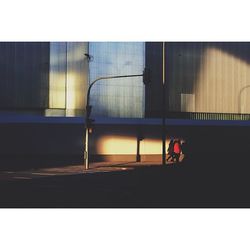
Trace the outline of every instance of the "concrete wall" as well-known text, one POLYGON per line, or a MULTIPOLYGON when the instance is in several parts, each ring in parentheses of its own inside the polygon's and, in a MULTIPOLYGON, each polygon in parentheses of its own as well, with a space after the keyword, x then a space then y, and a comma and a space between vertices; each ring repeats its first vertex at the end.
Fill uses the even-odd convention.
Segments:
MULTIPOLYGON (((78 156, 82 156, 83 152, 83 144, 84 126, 81 124, 2 124, 0 127, 0 155, 61 155, 68 156, 73 155, 78 156)), ((161 153, 160 131, 158 126, 146 127, 129 125, 96 125, 90 135, 90 153, 101 160, 105 160, 112 156, 112 160, 125 160, 129 158, 135 158, 138 153, 138 146, 140 147, 139 154, 142 155, 160 155, 161 153), (140 145, 137 144, 140 139, 140 145)))
MULTIPOLYGON (((60 158, 74 157, 81 160, 83 153, 83 138, 84 128, 82 124, 48 124, 50 123, 38 124, 0 124, 0 158, 7 157, 15 158, 17 156, 55 157, 60 158)), ((139 155, 142 161, 160 161, 161 157, 161 125, 96 125, 90 137, 90 153, 92 156, 92 160, 103 161, 109 160, 116 161, 135 161, 139 155)), ((185 140, 189 154, 227 154, 231 157, 236 157, 238 153, 249 154, 250 131, 249 126, 244 127, 238 126, 185 126, 167 125, 167 139, 171 136, 185 140)))

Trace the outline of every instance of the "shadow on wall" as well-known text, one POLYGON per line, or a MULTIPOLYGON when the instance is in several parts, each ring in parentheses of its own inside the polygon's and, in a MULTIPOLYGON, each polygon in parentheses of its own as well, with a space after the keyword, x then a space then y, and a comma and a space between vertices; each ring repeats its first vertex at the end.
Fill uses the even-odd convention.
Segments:
POLYGON ((83 157, 77 155, 73 156, 71 155, 67 156, 63 155, 32 155, 34 154, 26 155, 18 155, 13 154, 9 155, 1 155, 0 158, 0 170, 26 170, 30 169, 49 168, 60 167, 78 165, 83 165, 83 157))
MULTIPOLYGON (((180 93, 189 94, 193 94, 195 85, 199 76, 200 69, 202 66, 202 60, 204 52, 206 48, 203 43, 181 42, 170 42, 166 44, 166 87, 167 105, 168 103, 167 110, 181 110, 181 103, 175 101, 180 99, 180 93), (171 88, 171 83, 174 83, 175 88, 171 88)), ((145 117, 161 117, 162 111, 162 96, 158 94, 162 92, 162 42, 154 42, 152 43, 146 43, 146 56, 145 54, 146 67, 150 69, 151 83, 145 86, 145 117)))
MULTIPOLYGON (((247 66, 250 62, 250 43, 242 42, 166 42, 166 81, 167 85, 166 92, 168 107, 166 108, 170 111, 195 112, 226 112, 237 113, 239 109, 241 113, 248 112, 247 106, 245 110, 239 107, 243 104, 243 99, 248 97, 249 93, 246 95, 246 86, 250 84, 247 79, 248 75, 248 71, 247 66), (229 106, 225 109, 221 100, 229 100, 229 106), (242 88, 244 93, 241 92, 242 88)), ((162 99, 159 93, 162 93, 162 43, 157 42, 155 43, 146 43, 146 67, 150 68, 151 76, 151 83, 145 86, 145 94, 146 98, 145 111, 146 117, 161 117, 162 111, 162 99)))
POLYGON ((212 47, 217 48, 234 56, 244 61, 249 64, 250 64, 250 43, 248 42, 211 42, 213 43, 208 43, 210 47, 212 47))
POLYGON ((0 124, 0 169, 22 169, 44 167, 50 167, 82 164, 83 160, 82 157, 83 153, 83 125, 67 124, 0 124))
MULTIPOLYGON (((50 167, 83 164, 83 126, 78 124, 59 125, 51 124, 10 124, 0 126, 0 169, 19 169, 45 167, 50 167)), ((240 170, 249 166, 250 140, 250 127, 233 127, 213 126, 209 127, 203 126, 167 126, 167 138, 171 137, 184 139, 185 143, 184 154, 187 155, 186 161, 196 164, 189 164, 189 167, 198 168, 197 171, 208 169, 209 170, 216 168, 216 171, 225 171, 229 168, 240 170)), ((161 158, 161 127, 159 126, 107 125, 103 125, 95 127, 90 137, 90 155, 99 155, 100 160, 104 160, 107 156, 123 157, 121 161, 152 161, 151 157, 158 157, 159 162, 161 158), (102 139, 109 138, 108 142, 102 139)))
MULTIPOLYGON (((83 125, 75 124, 13 124, 3 125, 0 126, 0 169, 21 169, 51 167, 83 164, 83 135, 84 129, 83 125)), ((90 136, 90 155, 96 157, 96 160, 102 161, 106 160, 117 161, 148 161, 161 159, 161 131, 158 126, 108 125, 96 126, 90 136)), ((174 136, 173 131, 170 136, 174 136)), ((179 136, 176 132, 175 137, 179 136)))
POLYGON ((3 109, 16 109, 17 106, 20 109, 43 109, 47 107, 48 100, 47 91, 44 90, 48 88, 48 82, 49 76, 48 72, 49 66, 49 42, 0 42, 0 77, 0 107, 3 109))

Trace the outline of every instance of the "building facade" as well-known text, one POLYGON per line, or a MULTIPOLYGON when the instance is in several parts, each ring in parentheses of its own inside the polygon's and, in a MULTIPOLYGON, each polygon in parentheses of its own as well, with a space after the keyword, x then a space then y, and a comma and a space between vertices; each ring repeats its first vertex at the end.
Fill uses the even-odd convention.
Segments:
POLYGON ((23 42, 15 43, 17 42, 1 42, 0 45, 0 110, 14 110, 22 112, 36 112, 40 113, 48 107, 48 102, 49 98, 48 94, 49 82, 49 69, 50 65, 49 60, 49 43, 23 42))
MULTIPOLYGON (((0 43, 0 117, 1 132, 0 154, 10 154, 17 152, 22 155, 29 154, 53 154, 65 156, 69 154, 83 155, 83 128, 87 90, 90 83, 100 76, 142 74, 144 68, 149 69, 150 80, 144 85, 142 77, 103 80, 96 83, 91 90, 90 103, 92 107, 91 117, 96 119, 94 131, 90 136, 90 154, 93 160, 99 160, 161 160, 162 147, 161 134, 161 120, 163 108, 162 101, 165 92, 166 97, 167 131, 167 140, 172 136, 192 140, 202 138, 206 135, 205 128, 212 127, 215 135, 222 135, 218 128, 217 120, 250 120, 250 43, 175 42, 165 43, 165 52, 163 56, 163 42, 31 42, 25 43, 13 42, 9 43, 0 43), (6 113, 37 114, 26 119, 17 117, 14 123, 12 117, 6 117, 1 114, 6 113), (163 93, 163 58, 165 58, 165 90, 163 93), (196 123, 191 120, 213 120, 196 123)), ((210 132, 206 138, 206 145, 213 145, 213 136, 210 132)), ((230 140, 225 137, 227 151, 231 149, 230 140)), ((228 121, 227 126, 235 126, 237 121, 228 121)), ((249 127, 249 123, 237 124, 237 126, 249 127)), ((203 142, 199 141, 198 146, 203 142)))
MULTIPOLYGON (((1 42, 0 47, 0 109, 39 113, 48 116, 82 116, 85 110, 87 89, 90 82, 101 76, 136 74, 142 74, 144 67, 148 68, 150 72, 150 83, 143 85, 142 77, 107 80, 98 81, 91 91, 91 100, 94 116, 128 118, 156 118, 162 116, 162 42, 27 42, 1 42)), ((166 90, 165 94, 167 98, 166 107, 169 117, 189 117, 185 114, 194 113, 211 114, 224 114, 224 116, 209 117, 214 118, 232 119, 227 114, 234 114, 234 119, 241 118, 238 114, 250 114, 250 65, 250 43, 242 42, 166 42, 165 59, 166 90)))
MULTIPOLYGON (((250 64, 250 43, 244 42, 171 42, 165 44, 166 48, 165 52, 166 64, 165 72, 166 78, 166 95, 168 99, 166 106, 171 118, 171 113, 177 113, 177 118, 185 117, 185 114, 190 113, 204 114, 199 118, 212 119, 240 119, 244 118, 249 119, 250 107, 250 64), (247 114, 242 116, 236 114, 247 114)), ((146 43, 146 66, 151 69, 152 84, 146 87, 146 116, 151 117, 159 117, 161 113, 161 100, 158 94, 162 92, 162 87, 160 83, 162 82, 162 63, 159 59, 162 55, 162 43, 146 43)))

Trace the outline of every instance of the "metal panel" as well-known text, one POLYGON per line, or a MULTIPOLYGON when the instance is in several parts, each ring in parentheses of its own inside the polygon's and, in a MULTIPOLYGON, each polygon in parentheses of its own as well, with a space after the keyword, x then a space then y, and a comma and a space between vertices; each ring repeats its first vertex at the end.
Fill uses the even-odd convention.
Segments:
POLYGON ((203 58, 206 62, 199 73, 200 77, 196 84, 195 90, 196 100, 196 112, 206 112, 229 113, 250 113, 249 105, 250 99, 247 97, 248 93, 247 89, 250 82, 250 70, 249 61, 250 43, 207 43, 203 54, 203 58), (207 82, 202 81, 203 77, 205 78, 207 82), (210 86, 207 88, 204 86, 210 86))
POLYGON ((2 42, 0 45, 0 77, 1 81, 0 88, 0 109, 42 109, 47 107, 48 103, 48 85, 49 53, 49 43, 29 42, 2 42))
POLYGON ((88 63, 89 63, 87 58, 84 54, 88 53, 88 43, 84 42, 68 42, 67 45, 67 84, 66 88, 67 92, 66 107, 68 115, 74 115, 84 111, 86 104, 86 97, 88 82, 88 63))
MULTIPOLYGON (((86 96, 88 81, 88 62, 87 58, 84 54, 88 53, 88 42, 50 42, 50 86, 49 90, 50 100, 50 109, 64 109, 67 115, 71 116, 82 114, 85 108, 86 100, 86 96)), ((49 112, 47 110, 47 114, 53 114, 55 111, 49 112)))
MULTIPOLYGON (((93 106, 93 113, 95 116, 118 117, 144 117, 144 87, 141 76, 137 78, 127 78, 108 80, 98 82, 93 88, 91 94, 91 103, 93 106)), ((142 74, 144 66, 144 42, 90 42, 89 47, 89 53, 93 56, 93 60, 90 64, 90 80, 92 81, 101 76, 136 74, 142 74)))
MULTIPOLYGON (((250 113, 250 43, 242 42, 182 42, 166 42, 166 55, 167 64, 166 68, 168 105, 168 110, 178 112, 186 109, 181 104, 181 98, 182 94, 193 94, 195 97, 195 104, 192 110, 187 109, 192 112, 229 113, 250 113)), ((161 62, 162 58, 160 44, 156 47, 154 43, 148 43, 146 53, 146 64, 153 71, 152 76, 152 84, 146 88, 146 112, 149 117, 161 116, 161 99, 156 97, 161 96, 161 83, 156 75, 161 75, 161 62)))
MULTIPOLYGON (((161 115, 162 99, 162 43, 158 42, 149 42, 151 43, 146 43, 145 48, 145 63, 146 67, 150 70, 150 74, 151 82, 145 86, 145 116, 148 117, 158 117, 161 115)), ((171 64, 172 69, 173 68, 173 64, 171 64)), ((168 60, 166 63, 168 64, 168 60)), ((165 76, 168 77, 168 75, 165 76)))
POLYGON ((193 111, 195 108, 195 96, 192 94, 181 94, 181 111, 184 112, 193 112, 193 111))
POLYGON ((65 109, 66 107, 66 85, 67 63, 67 43, 65 42, 51 42, 50 45, 50 71, 49 92, 49 108, 58 108, 65 109))

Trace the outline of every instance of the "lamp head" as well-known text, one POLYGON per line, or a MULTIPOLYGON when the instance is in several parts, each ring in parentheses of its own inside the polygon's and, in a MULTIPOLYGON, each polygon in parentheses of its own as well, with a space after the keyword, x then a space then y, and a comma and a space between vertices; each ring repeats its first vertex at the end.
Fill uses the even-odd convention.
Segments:
POLYGON ((89 62, 93 60, 93 56, 89 55, 91 54, 86 53, 84 54, 87 58, 87 59, 89 62))

